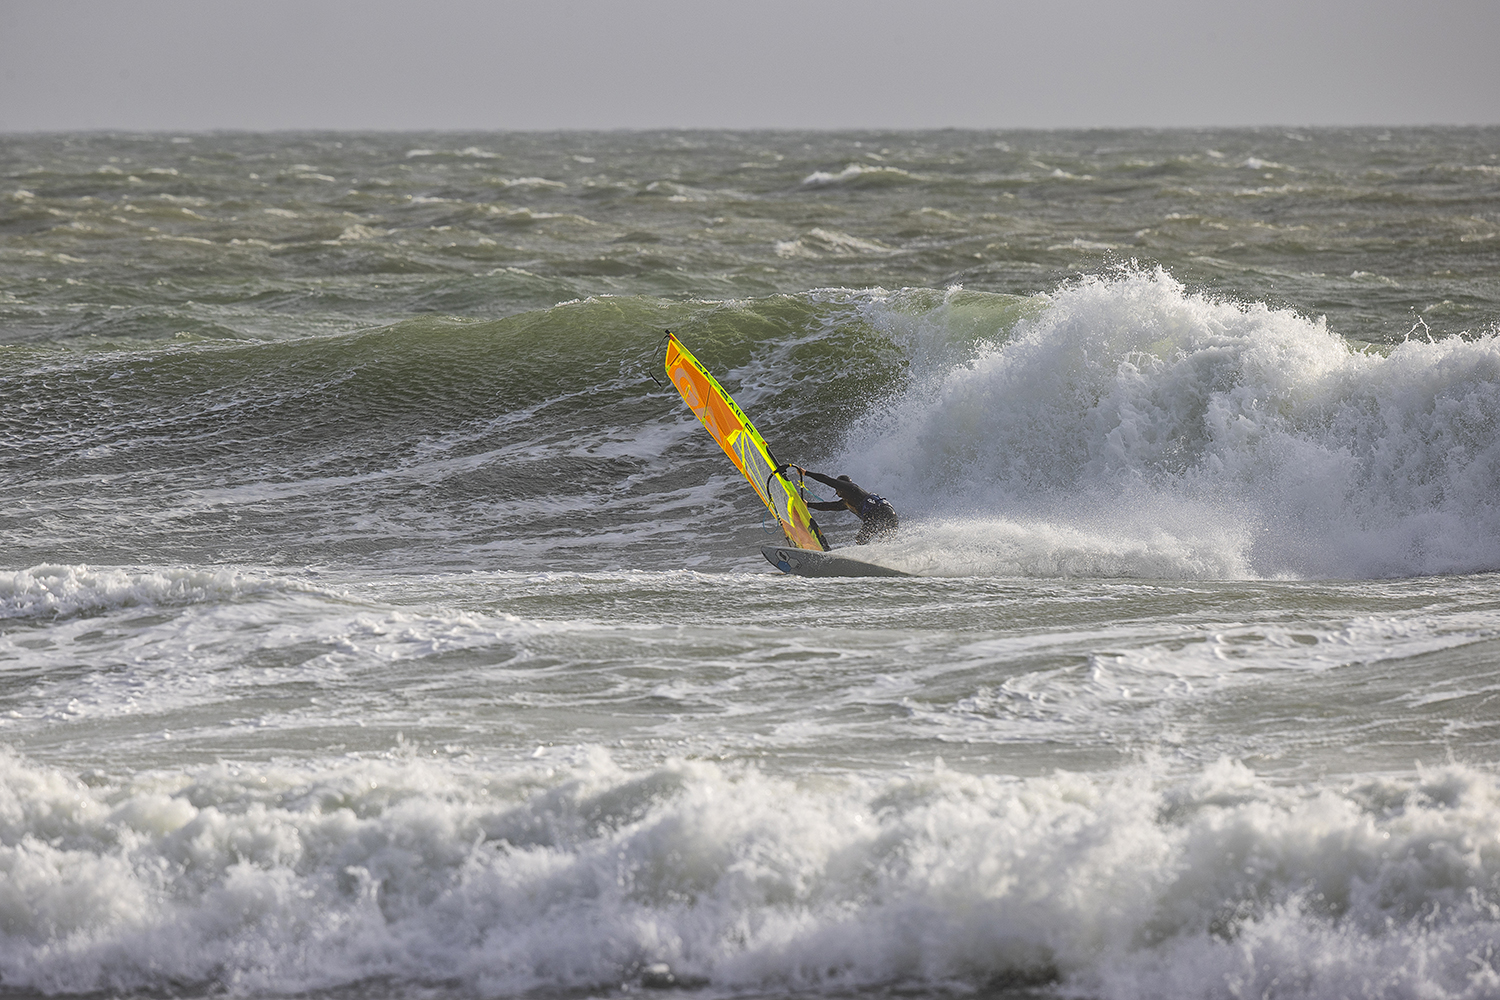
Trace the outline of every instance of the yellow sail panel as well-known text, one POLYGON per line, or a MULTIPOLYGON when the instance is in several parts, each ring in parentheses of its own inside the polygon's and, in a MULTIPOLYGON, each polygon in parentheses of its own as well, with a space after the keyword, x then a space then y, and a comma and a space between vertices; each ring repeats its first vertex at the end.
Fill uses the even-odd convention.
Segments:
POLYGON ((666 373, 689 407, 754 489, 762 501, 775 516, 789 544, 806 549, 827 550, 827 546, 805 503, 792 483, 775 470, 777 465, 764 440, 749 419, 717 381, 675 337, 669 334, 665 362, 666 373))

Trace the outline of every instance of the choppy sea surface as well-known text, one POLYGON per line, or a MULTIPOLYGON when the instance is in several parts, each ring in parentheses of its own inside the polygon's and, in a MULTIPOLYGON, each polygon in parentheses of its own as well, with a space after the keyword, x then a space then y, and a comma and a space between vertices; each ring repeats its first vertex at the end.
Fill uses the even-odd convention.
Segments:
MULTIPOLYGON (((0 997, 621 998, 1488 998, 1500 984, 1500 128, 1099 132, 11 135, 0 137, 0 997), (775 525, 655 367, 665 327, 717 374, 785 461, 850 476, 893 500, 904 530, 860 555, 919 575, 898 580, 784 578, 759 556, 775 525)), ((819 517, 834 545, 852 541, 852 516, 819 517)))

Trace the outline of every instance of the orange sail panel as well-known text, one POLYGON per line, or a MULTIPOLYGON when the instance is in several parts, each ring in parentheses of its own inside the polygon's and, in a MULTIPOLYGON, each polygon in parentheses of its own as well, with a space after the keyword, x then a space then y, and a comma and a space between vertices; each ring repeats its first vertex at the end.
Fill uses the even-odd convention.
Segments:
POLYGON ((758 496, 776 518, 789 544, 800 548, 826 551, 828 547, 796 487, 782 474, 776 471, 776 463, 766 443, 749 419, 717 381, 675 337, 669 334, 665 362, 666 372, 688 406, 755 490, 758 496))

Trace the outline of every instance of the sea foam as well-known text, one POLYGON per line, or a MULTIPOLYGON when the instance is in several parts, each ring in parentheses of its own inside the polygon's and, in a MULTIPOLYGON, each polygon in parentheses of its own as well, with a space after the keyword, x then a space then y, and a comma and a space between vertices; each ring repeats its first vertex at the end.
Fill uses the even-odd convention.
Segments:
POLYGON ((290 585, 285 581, 278 582, 246 576, 231 568, 157 568, 95 567, 87 565, 46 564, 0 574, 0 618, 60 617, 144 605, 176 605, 228 600, 240 595, 290 585))
POLYGON ((944 328, 945 306, 918 318, 882 312, 881 321, 906 341, 914 360, 912 388, 856 426, 846 446, 846 468, 895 499, 919 534, 911 543, 928 554, 947 545, 944 524, 959 525, 973 543, 947 557, 957 572, 1078 572, 1083 575, 1372 577, 1485 571, 1500 567, 1500 336, 1402 342, 1387 351, 1355 348, 1319 322, 1288 310, 1214 300, 1156 270, 1082 279, 1046 297, 1042 308, 955 357, 944 328))
POLYGON ((1492 775, 1454 766, 1400 781, 1279 788, 1227 760, 1175 778, 1146 765, 1104 780, 1066 774, 1023 780, 960 774, 936 765, 899 778, 793 781, 752 770, 678 761, 650 771, 623 771, 600 751, 580 748, 565 759, 490 769, 423 760, 410 751, 313 770, 220 765, 184 775, 82 780, 9 754, 0 757, 0 975, 8 987, 61 993, 224 987, 235 993, 333 990, 375 977, 502 997, 538 989, 597 990, 629 985, 662 962, 681 980, 724 992, 908 986, 943 989, 1056 982, 1085 995, 1114 998, 1233 996, 1493 996, 1500 934, 1500 787, 1492 775))

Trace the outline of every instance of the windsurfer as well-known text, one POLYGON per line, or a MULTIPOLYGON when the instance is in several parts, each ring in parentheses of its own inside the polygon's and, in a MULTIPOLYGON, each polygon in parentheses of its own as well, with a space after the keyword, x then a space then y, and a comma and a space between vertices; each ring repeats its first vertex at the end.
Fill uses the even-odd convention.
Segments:
POLYGON ((861 518, 863 524, 855 539, 857 544, 865 544, 874 539, 885 539, 894 534, 899 524, 897 514, 889 501, 860 487, 845 474, 834 478, 796 466, 798 472, 832 488, 837 492, 840 500, 831 502, 806 502, 809 509, 825 511, 850 510, 861 518))

